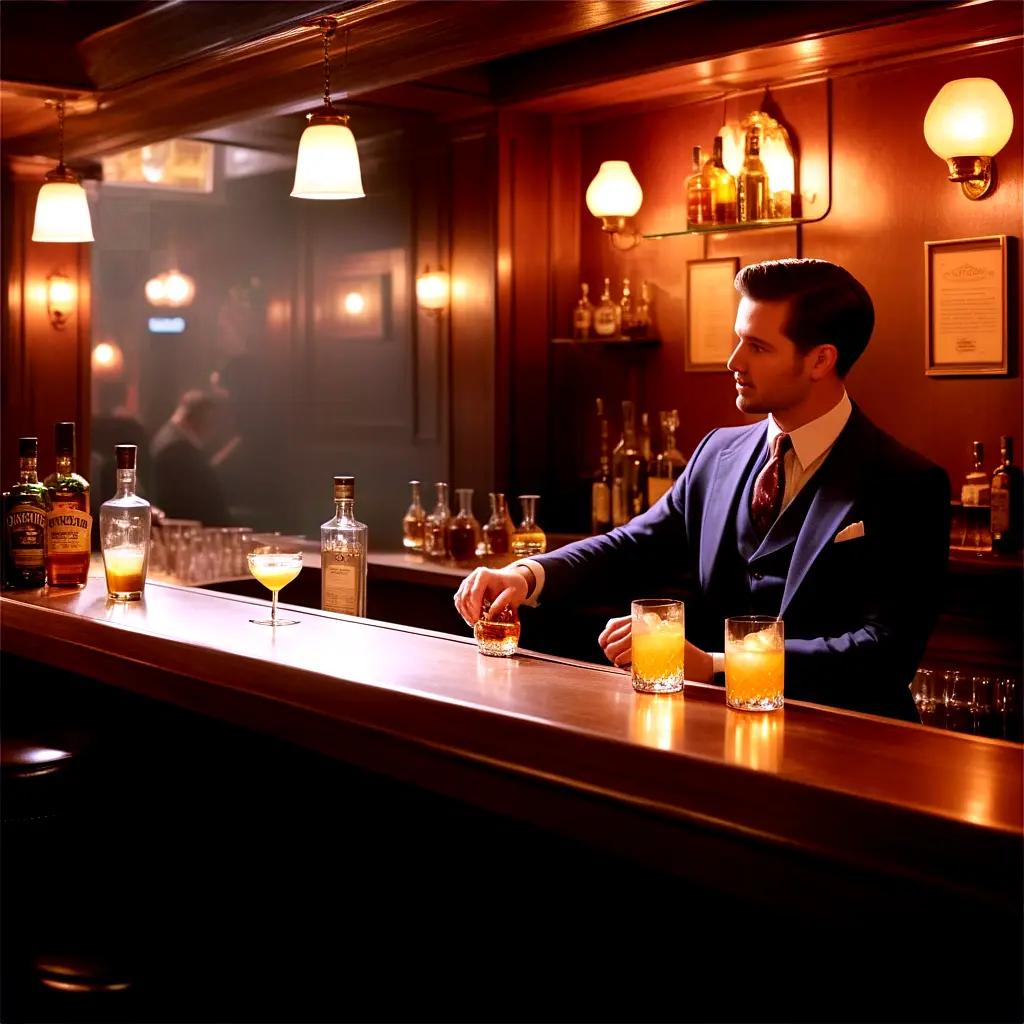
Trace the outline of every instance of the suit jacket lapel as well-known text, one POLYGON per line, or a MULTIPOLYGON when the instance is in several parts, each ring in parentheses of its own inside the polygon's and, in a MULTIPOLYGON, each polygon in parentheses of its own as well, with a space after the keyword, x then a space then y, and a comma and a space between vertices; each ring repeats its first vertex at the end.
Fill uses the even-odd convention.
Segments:
POLYGON ((746 477, 752 465, 764 448, 767 431, 767 420, 753 426, 747 434, 741 435, 735 443, 719 455, 714 477, 710 486, 702 517, 699 569, 699 577, 702 589, 707 592, 714 575, 717 560, 722 556, 722 539, 727 523, 735 517, 735 510, 742 494, 746 477))

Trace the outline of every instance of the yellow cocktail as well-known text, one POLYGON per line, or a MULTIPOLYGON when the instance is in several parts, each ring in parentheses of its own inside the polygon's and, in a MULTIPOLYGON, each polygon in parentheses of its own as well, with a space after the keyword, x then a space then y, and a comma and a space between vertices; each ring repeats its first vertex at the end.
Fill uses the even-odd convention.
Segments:
POLYGON ((250 573, 272 592, 272 604, 271 617, 267 619, 250 619, 255 624, 278 626, 297 624, 299 620, 286 620, 277 618, 277 603, 279 591, 298 576, 302 567, 302 555, 300 551, 279 545, 261 547, 249 554, 247 559, 250 573))
POLYGON ((633 601, 632 606, 631 640, 632 652, 632 680, 634 688, 641 692, 660 693, 677 692, 683 689, 685 638, 683 602, 657 599, 633 601))
POLYGON ((763 711, 777 709, 783 705, 784 681, 784 641, 783 622, 778 619, 762 617, 738 617, 726 619, 725 650, 726 697, 728 706, 742 710, 763 711))

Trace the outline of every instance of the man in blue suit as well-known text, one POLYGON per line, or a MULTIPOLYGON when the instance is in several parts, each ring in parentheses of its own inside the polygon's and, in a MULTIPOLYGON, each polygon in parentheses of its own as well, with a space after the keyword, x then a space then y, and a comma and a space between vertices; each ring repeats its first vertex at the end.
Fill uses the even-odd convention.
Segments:
MULTIPOLYGON (((700 442, 677 485, 652 508, 620 528, 497 571, 477 568, 463 583, 454 600, 465 621, 475 623, 486 600, 495 615, 505 604, 562 602, 613 590, 620 596, 653 596, 669 585, 687 584, 697 598, 687 601, 687 678, 710 682, 723 668, 723 625, 725 617, 748 614, 781 616, 786 630, 786 696, 895 717, 914 717, 908 689, 937 613, 948 554, 949 483, 945 472, 881 431, 848 399, 843 380, 868 343, 875 320, 869 293, 845 269, 821 260, 768 261, 742 268, 735 281, 741 296, 735 327, 738 342, 729 360, 741 412, 768 416, 751 426, 715 429, 700 442)), ((622 666, 630 663, 630 619, 611 619, 598 640, 610 662, 622 666)))

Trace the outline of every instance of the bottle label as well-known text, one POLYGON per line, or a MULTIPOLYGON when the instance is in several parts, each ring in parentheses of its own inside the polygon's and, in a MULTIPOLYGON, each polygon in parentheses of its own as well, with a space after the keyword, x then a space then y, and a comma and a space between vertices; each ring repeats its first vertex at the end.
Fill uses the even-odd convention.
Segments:
POLYGON ((324 552, 322 570, 322 600, 323 610, 351 615, 357 615, 358 582, 356 565, 345 564, 343 554, 324 552))
POLYGON ((1010 526, 1010 494, 1009 489, 994 481, 991 492, 991 527, 993 534, 1001 536, 1009 532, 1010 526))
POLYGON ((617 323, 616 308, 611 306, 600 306, 594 314, 593 323, 593 328, 595 333, 600 336, 611 336, 615 334, 617 323))
POLYGON ((47 515, 45 510, 31 504, 17 504, 10 509, 5 520, 11 561, 17 568, 40 568, 44 566, 46 538, 47 515))
POLYGON ((46 549, 48 554, 87 554, 91 547, 92 516, 75 507, 59 507, 52 510, 47 517, 46 549))

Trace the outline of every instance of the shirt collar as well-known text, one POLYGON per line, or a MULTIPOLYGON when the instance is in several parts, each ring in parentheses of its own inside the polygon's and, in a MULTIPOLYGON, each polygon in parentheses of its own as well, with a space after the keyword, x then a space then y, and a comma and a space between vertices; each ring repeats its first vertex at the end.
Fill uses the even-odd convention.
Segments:
MULTIPOLYGON (((845 426, 852 411, 852 404, 844 388, 842 397, 836 405, 826 413, 789 433, 793 449, 802 469, 806 468, 819 458, 833 445, 845 426)), ((773 415, 769 414, 768 419, 767 442, 769 451, 776 435, 783 432, 773 415)))

